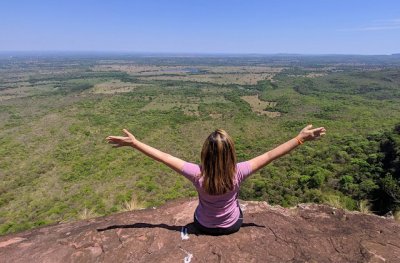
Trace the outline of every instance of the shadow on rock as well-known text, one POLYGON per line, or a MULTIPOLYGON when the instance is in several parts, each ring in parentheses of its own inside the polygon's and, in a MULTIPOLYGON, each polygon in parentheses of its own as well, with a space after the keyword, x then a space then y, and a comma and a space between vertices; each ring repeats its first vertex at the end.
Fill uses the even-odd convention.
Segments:
MULTIPOLYGON (((187 228, 187 233, 189 234, 202 235, 207 235, 197 230, 193 223, 190 223, 184 226, 162 224, 139 223, 133 223, 135 224, 117 225, 113 225, 106 227, 97 229, 98 232, 102 232, 108 230, 116 229, 131 228, 162 228, 174 231, 181 232, 183 228, 187 228)), ((256 224, 254 223, 243 223, 241 227, 241 228, 246 227, 258 227, 265 228, 265 226, 256 224)))

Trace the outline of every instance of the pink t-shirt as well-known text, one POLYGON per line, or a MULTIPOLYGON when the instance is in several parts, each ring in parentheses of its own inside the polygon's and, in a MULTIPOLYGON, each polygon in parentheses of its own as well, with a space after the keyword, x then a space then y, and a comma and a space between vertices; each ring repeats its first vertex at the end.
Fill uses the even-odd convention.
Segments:
POLYGON ((202 187, 203 179, 201 176, 201 169, 199 165, 186 162, 182 169, 182 174, 193 183, 198 193, 199 199, 199 203, 195 213, 197 219, 201 225, 210 228, 226 228, 232 226, 238 219, 240 215, 239 204, 237 200, 240 184, 252 173, 250 163, 246 161, 237 164, 237 167, 235 176, 236 178, 233 190, 222 195, 210 195, 204 191, 202 187))

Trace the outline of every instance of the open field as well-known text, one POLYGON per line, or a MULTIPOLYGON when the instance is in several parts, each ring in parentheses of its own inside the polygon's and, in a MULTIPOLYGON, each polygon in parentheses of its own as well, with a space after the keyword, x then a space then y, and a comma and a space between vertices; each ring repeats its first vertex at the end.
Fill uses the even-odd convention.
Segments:
POLYGON ((90 92, 97 94, 111 94, 120 93, 131 92, 138 88, 149 86, 148 84, 134 83, 127 83, 123 82, 120 80, 112 80, 110 81, 104 82, 94 85, 94 87, 90 89, 90 92))
POLYGON ((242 96, 241 98, 248 103, 252 109, 253 112, 255 112, 260 115, 265 115, 271 117, 278 117, 282 114, 279 112, 269 111, 265 109, 272 108, 274 108, 277 104, 276 102, 272 102, 264 101, 260 100, 258 95, 254 95, 252 96, 242 96))
POLYGON ((92 70, 103 71, 120 71, 128 73, 136 77, 141 80, 169 80, 201 82, 219 84, 255 85, 259 80, 271 80, 275 74, 281 72, 284 68, 278 68, 254 66, 242 67, 244 66, 198 66, 194 67, 174 66, 123 65, 115 65, 112 64, 96 66, 92 70))
POLYGON ((240 198, 251 200, 265 200, 272 204, 288 206, 301 202, 334 203, 339 206, 355 210, 367 207, 379 213, 399 210, 385 189, 396 193, 396 174, 384 177, 383 172, 389 173, 394 169, 388 164, 382 164, 387 150, 396 151, 399 140, 394 129, 400 121, 400 64, 398 59, 386 57, 297 57, 121 57, 105 56, 82 59, 78 57, 18 57, 0 59, 0 234, 14 232, 56 222, 76 220, 82 217, 105 215, 127 209, 127 204, 134 202, 139 207, 151 207, 179 197, 196 195, 194 189, 186 179, 165 167, 130 149, 114 149, 105 143, 105 136, 121 134, 123 127, 131 130, 138 139, 187 161, 199 162, 201 146, 208 134, 217 128, 224 128, 234 138, 239 161, 246 160, 264 152, 295 136, 308 123, 327 128, 328 134, 324 139, 303 145, 289 155, 272 163, 249 178, 241 188, 240 198))
POLYGON ((255 85, 258 81, 263 80, 271 80, 274 74, 268 73, 250 74, 246 73, 242 74, 238 73, 226 73, 224 74, 214 74, 192 75, 172 75, 174 76, 166 75, 142 77, 138 79, 145 80, 167 80, 184 81, 201 82, 217 84, 224 85, 228 84, 251 85, 255 85))

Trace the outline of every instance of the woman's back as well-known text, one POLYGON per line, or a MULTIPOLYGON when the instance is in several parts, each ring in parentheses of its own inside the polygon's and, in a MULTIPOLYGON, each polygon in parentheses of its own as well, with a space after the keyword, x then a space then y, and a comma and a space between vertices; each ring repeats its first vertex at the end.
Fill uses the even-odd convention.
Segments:
POLYGON ((220 195, 209 195, 204 189, 203 185, 204 177, 201 176, 201 167, 196 164, 186 162, 182 169, 182 174, 193 183, 198 193, 199 199, 199 204, 196 210, 195 215, 198 221, 204 226, 210 228, 226 228, 232 226, 238 220, 240 213, 238 199, 237 201, 240 184, 251 174, 251 167, 249 162, 241 162, 236 165, 235 181, 233 190, 220 195))

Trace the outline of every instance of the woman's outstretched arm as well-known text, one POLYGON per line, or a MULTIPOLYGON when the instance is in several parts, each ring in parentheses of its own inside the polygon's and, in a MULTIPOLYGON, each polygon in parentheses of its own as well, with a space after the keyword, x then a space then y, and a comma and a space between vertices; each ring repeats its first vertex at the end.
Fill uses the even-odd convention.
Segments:
POLYGON ((182 160, 169 154, 163 152, 157 149, 143 143, 137 140, 127 129, 122 129, 126 136, 108 136, 106 139, 108 142, 114 145, 114 147, 130 146, 136 149, 155 160, 163 163, 179 173, 182 171, 183 166, 185 162, 182 160))
POLYGON ((322 136, 326 134, 326 129, 323 127, 312 129, 312 125, 307 125, 299 134, 299 135, 292 139, 265 153, 250 160, 250 165, 253 172, 254 172, 262 168, 274 160, 288 153, 295 148, 304 142, 313 140, 322 136))

